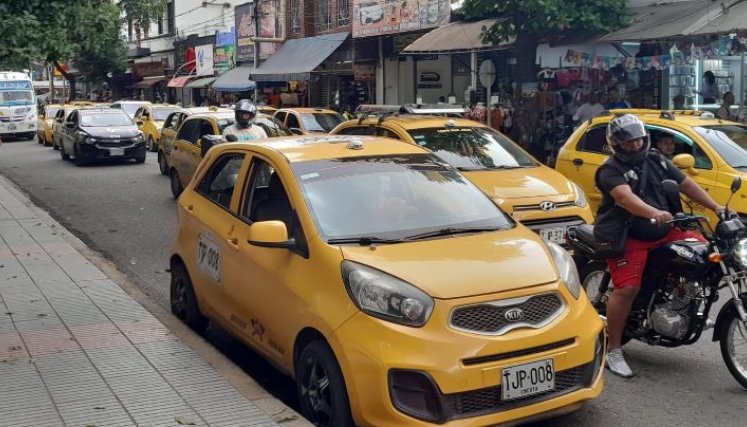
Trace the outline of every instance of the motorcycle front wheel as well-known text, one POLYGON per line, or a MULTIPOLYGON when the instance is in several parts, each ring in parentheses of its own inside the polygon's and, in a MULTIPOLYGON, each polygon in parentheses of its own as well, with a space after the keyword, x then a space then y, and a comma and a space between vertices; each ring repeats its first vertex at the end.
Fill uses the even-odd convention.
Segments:
POLYGON ((722 356, 727 367, 734 378, 739 382, 741 386, 747 389, 747 324, 743 323, 739 318, 735 310, 729 310, 725 315, 724 320, 728 326, 722 329, 724 331, 719 338, 722 356))
POLYGON ((612 285, 610 282, 607 289, 603 291, 602 287, 602 283, 607 267, 606 263, 602 261, 591 261, 582 267, 579 273, 581 284, 585 291, 591 303, 597 310, 600 314, 605 315, 606 311, 606 303, 612 290, 612 285))

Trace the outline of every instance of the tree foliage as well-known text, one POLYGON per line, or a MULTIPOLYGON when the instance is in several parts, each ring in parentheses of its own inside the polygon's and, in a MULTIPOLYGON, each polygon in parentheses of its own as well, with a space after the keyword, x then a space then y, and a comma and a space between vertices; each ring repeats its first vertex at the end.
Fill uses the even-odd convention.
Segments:
POLYGON ((27 68, 31 62, 42 62, 57 64, 71 61, 80 72, 90 80, 99 81, 106 78, 108 72, 118 73, 126 68, 126 46, 121 34, 127 13, 131 14, 129 19, 148 26, 163 13, 165 0, 54 0, 0 1, 0 64, 6 67, 27 68))

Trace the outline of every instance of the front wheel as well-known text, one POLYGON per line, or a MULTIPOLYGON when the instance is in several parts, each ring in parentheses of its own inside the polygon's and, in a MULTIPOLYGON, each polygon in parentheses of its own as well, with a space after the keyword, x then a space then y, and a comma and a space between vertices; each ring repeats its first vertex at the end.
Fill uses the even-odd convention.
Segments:
POLYGON ((174 199, 178 199, 179 195, 182 193, 183 189, 179 180, 178 175, 175 169, 172 169, 170 173, 170 185, 172 193, 174 199))
POLYGON ((719 338, 722 356, 729 371, 741 386, 747 389, 747 325, 740 320, 735 310, 730 310, 722 315, 726 316, 723 320, 727 326, 722 329, 723 333, 719 338))
POLYGON ((169 174, 168 166, 166 163, 165 157, 163 153, 159 149, 158 156, 158 161, 160 173, 165 176, 169 174))
POLYGON ((157 151, 156 150, 156 145, 152 136, 151 135, 148 139, 147 144, 147 150, 151 152, 157 151))
POLYGON ((186 269, 181 263, 172 268, 170 294, 170 303, 172 313, 193 330, 199 334, 202 334, 208 326, 209 320, 201 314, 193 286, 186 269))
POLYGON ((331 349, 322 339, 310 343, 301 351, 296 364, 295 378, 296 378, 298 398, 303 415, 316 426, 335 426, 345 427, 354 425, 351 414, 349 401, 343 376, 341 370, 331 349))
POLYGON ((608 283, 605 290, 603 280, 608 267, 604 261, 592 261, 583 266, 579 273, 581 283, 591 303, 602 316, 606 313, 606 303, 612 291, 611 283, 608 283))

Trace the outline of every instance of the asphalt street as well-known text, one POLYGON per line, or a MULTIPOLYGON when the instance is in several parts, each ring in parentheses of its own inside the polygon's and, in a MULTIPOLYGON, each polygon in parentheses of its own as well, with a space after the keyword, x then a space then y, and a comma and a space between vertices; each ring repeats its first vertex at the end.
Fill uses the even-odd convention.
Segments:
MULTIPOLYGON (((169 251, 176 228, 176 205, 171 196, 168 178, 159 174, 155 153, 149 153, 145 164, 114 163, 80 167, 61 160, 59 152, 30 141, 4 141, 0 151, 0 173, 11 180, 34 201, 91 247, 110 260, 151 298, 163 307, 168 307, 169 275, 167 271, 169 251)), ((674 349, 651 347, 638 343, 629 344, 625 349, 629 362, 638 375, 629 381, 606 374, 606 385, 601 397, 587 404, 575 413, 533 425, 539 426, 576 425, 675 426, 745 426, 747 394, 730 375, 723 363, 717 343, 711 342, 712 333, 708 331, 696 345, 674 349)), ((228 356, 265 388, 283 401, 296 408, 293 383, 252 352, 217 328, 211 327, 206 338, 228 356)))

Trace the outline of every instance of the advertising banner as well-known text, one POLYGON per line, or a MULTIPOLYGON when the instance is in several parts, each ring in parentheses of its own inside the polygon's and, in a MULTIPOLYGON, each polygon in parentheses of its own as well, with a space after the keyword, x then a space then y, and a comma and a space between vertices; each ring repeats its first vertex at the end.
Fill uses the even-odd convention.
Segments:
POLYGON ((224 73, 229 70, 235 67, 236 62, 235 57, 236 50, 234 45, 227 45, 225 46, 216 46, 214 54, 214 66, 215 70, 219 75, 224 73))
POLYGON ((236 58, 237 62, 248 62, 253 61, 254 55, 254 44, 252 40, 255 35, 252 10, 254 6, 253 3, 247 3, 235 7, 235 21, 236 43, 236 58))
POLYGON ((449 0, 353 0, 353 37, 365 37, 431 28, 449 23, 451 11, 449 0))
POLYGON ((235 27, 231 27, 230 31, 224 32, 217 31, 216 36, 216 46, 222 46, 235 45, 236 34, 235 33, 235 27))
MULTIPOLYGON (((237 62, 248 62, 253 61, 254 51, 255 46, 252 39, 255 37, 255 25, 252 15, 253 3, 247 3, 235 7, 236 55, 237 62)), ((259 37, 265 39, 272 38, 283 39, 284 35, 283 17, 280 0, 261 0, 259 4, 259 37)), ((277 43, 273 42, 260 42, 260 58, 265 59, 272 55, 277 49, 277 43)))
POLYGON ((214 74, 213 51, 213 45, 209 44, 210 45, 201 45, 195 47, 196 59, 196 75, 201 76, 209 76, 214 74))

